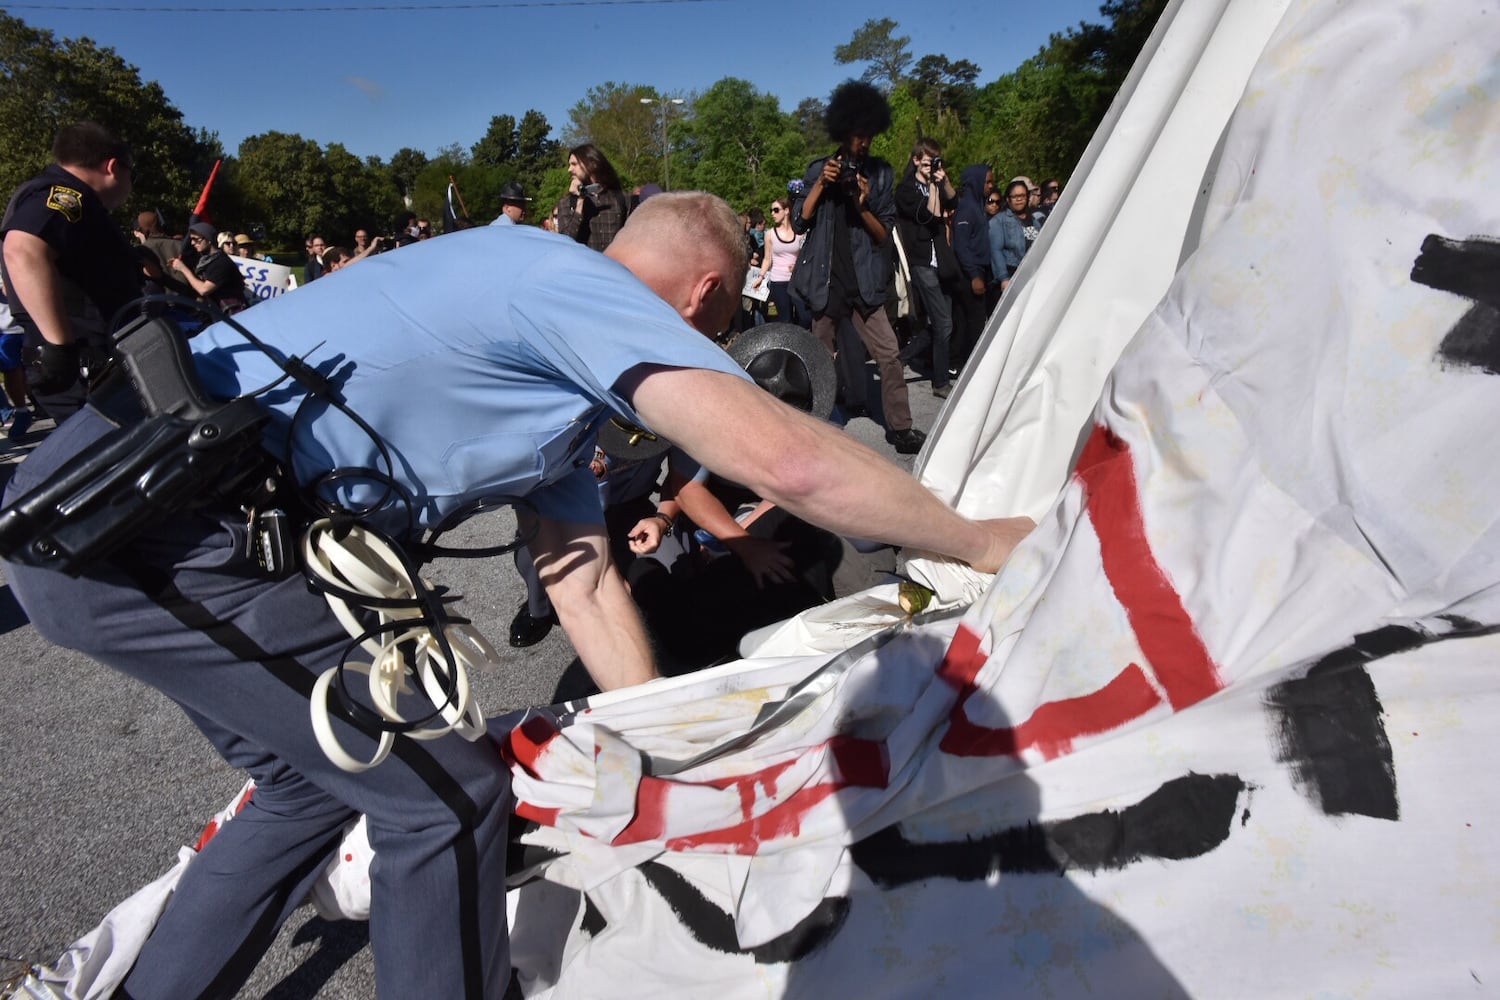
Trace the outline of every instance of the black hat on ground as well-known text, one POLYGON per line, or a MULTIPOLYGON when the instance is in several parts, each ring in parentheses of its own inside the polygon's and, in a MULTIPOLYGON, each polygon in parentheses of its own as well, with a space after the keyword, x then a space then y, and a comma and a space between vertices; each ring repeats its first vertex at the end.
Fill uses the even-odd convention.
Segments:
POLYGON ((808 331, 794 324, 779 322, 760 325, 743 332, 729 345, 728 352, 755 380, 761 387, 785 403, 821 419, 827 419, 833 410, 837 388, 837 378, 832 357, 820 341, 808 331))

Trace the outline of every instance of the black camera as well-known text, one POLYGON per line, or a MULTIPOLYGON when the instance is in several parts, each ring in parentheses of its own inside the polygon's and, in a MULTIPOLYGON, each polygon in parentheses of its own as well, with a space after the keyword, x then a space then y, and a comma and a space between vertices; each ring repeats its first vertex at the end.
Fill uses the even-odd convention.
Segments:
POLYGON ((838 189, 844 194, 853 198, 858 198, 860 190, 859 185, 860 163, 849 155, 841 151, 838 157, 840 168, 837 181, 838 189))
POLYGON ((931 160, 930 169, 930 173, 935 173, 943 169, 944 164, 942 158, 939 156, 933 156, 931 160))

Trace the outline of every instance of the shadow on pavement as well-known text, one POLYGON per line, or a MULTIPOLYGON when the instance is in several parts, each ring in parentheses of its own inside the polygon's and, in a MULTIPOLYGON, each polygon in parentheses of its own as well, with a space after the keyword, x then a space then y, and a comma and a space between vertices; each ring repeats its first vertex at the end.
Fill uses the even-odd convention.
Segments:
POLYGON ((8 633, 29 624, 29 620, 25 613, 16 600, 8 585, 0 585, 0 635, 8 633))
POLYGON ((292 972, 265 994, 265 1000, 305 1000, 319 995, 323 987, 336 972, 369 944, 368 924, 363 921, 329 921, 313 917, 297 931, 293 941, 293 946, 304 946, 318 940, 320 945, 292 972))

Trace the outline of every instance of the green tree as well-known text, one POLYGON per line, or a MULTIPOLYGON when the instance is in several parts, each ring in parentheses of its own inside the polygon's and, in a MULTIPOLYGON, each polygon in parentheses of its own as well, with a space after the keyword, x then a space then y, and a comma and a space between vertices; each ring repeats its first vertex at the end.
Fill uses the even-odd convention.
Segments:
POLYGON ((804 157, 808 161, 826 154, 831 141, 824 122, 826 103, 823 99, 812 97, 802 99, 791 115, 804 144, 804 157))
POLYGON ((894 34, 898 27, 898 23, 889 18, 869 19, 852 35, 850 42, 834 47, 834 57, 837 64, 868 63, 861 79, 878 86, 888 93, 903 79, 907 67, 913 60, 908 47, 910 42, 909 36, 898 36, 894 34))
MULTIPOLYGON (((498 188, 498 183, 517 179, 529 190, 534 190, 540 185, 547 170, 558 165, 560 154, 560 143, 549 138, 551 129, 544 115, 533 109, 527 111, 519 123, 510 115, 493 116, 485 136, 471 150, 473 164, 497 172, 483 180, 482 186, 498 188)), ((497 213, 499 208, 497 203, 494 208, 497 213)))
POLYGON ((49 31, 35 29, 0 11, 0 192, 8 192, 48 164, 53 136, 63 126, 85 120, 97 121, 133 146, 136 166, 134 190, 127 212, 159 208, 179 226, 195 203, 218 143, 212 134, 190 129, 156 82, 142 82, 138 69, 86 37, 60 41, 49 31))
POLYGON ((526 187, 529 192, 539 190, 549 169, 557 168, 561 159, 561 144, 556 140, 550 138, 551 127, 544 115, 536 110, 528 110, 523 116, 517 129, 516 142, 517 149, 516 164, 517 177, 526 187))
POLYGON ((414 186, 412 209, 421 217, 430 220, 437 230, 441 231, 450 178, 457 187, 460 214, 466 213, 474 224, 488 223, 498 215, 500 209, 499 190, 502 184, 513 177, 513 167, 498 168, 475 162, 461 145, 453 144, 439 151, 438 155, 418 174, 414 186))
POLYGON ((569 148, 589 141, 602 150, 628 187, 631 181, 640 178, 659 178, 661 174, 661 139, 659 105, 642 103, 643 98, 661 100, 663 96, 651 88, 639 85, 608 82, 588 89, 587 95, 569 110, 569 123, 563 133, 563 141, 569 148))
POLYGON ((973 133, 982 138, 977 153, 994 167, 997 179, 1025 173, 1035 181, 1051 176, 1066 178, 1092 138, 1166 4, 1166 0, 1110 0, 1100 9, 1111 21, 1106 25, 1084 23, 1054 36, 1040 52, 1012 72, 983 87, 977 95, 971 124, 973 133))
POLYGON ((692 139, 692 152, 673 159, 674 178, 682 167, 694 187, 714 192, 740 208, 760 205, 784 190, 788 179, 802 176, 805 166, 803 140, 792 119, 780 111, 776 97, 758 92, 748 81, 724 77, 695 99, 693 119, 683 129, 692 139))
POLYGON ((497 167, 511 165, 518 155, 517 127, 514 117, 509 115, 499 115, 491 118, 487 132, 471 149, 473 161, 486 166, 497 167))
POLYGON ((299 135, 273 131, 244 139, 239 149, 237 177, 248 209, 265 225, 269 240, 278 246, 301 247, 303 236, 316 231, 332 239, 343 230, 347 218, 328 162, 318 144, 299 135))
POLYGON ((430 160, 425 153, 409 147, 403 147, 394 154, 389 165, 389 171, 398 194, 404 198, 411 197, 415 186, 416 178, 427 165, 430 160))
POLYGON ((966 124, 978 89, 975 82, 981 70, 977 65, 967 60, 950 61, 945 56, 928 54, 919 59, 908 82, 917 103, 923 108, 928 127, 935 128, 949 116, 955 116, 961 124, 966 124))
POLYGON ((324 235, 332 245, 350 246, 353 232, 361 226, 375 226, 379 232, 402 204, 394 189, 387 170, 378 158, 372 157, 362 161, 340 144, 331 143, 323 153, 332 187, 337 197, 335 212, 324 235))

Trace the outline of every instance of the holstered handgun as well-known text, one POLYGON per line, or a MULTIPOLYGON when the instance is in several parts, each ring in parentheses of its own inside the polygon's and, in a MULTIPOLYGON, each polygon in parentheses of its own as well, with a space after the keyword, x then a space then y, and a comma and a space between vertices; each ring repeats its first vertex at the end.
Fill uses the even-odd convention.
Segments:
POLYGON ((269 413, 250 398, 213 403, 203 391, 183 334, 167 319, 145 317, 120 330, 114 337, 115 356, 126 371, 147 415, 144 420, 111 430, 86 452, 74 456, 38 485, 0 511, 0 558, 76 576, 132 538, 149 522, 197 504, 233 497, 265 469, 258 446, 269 413))

